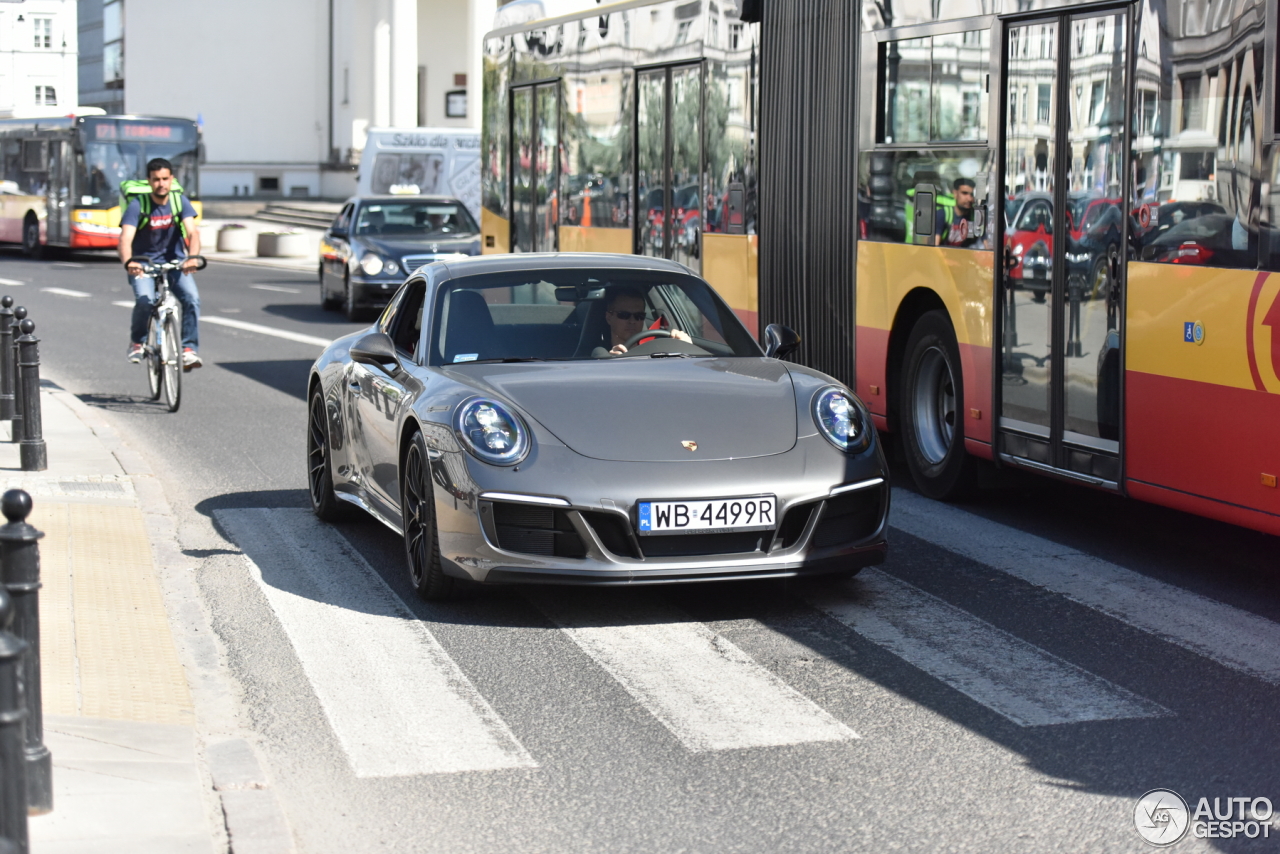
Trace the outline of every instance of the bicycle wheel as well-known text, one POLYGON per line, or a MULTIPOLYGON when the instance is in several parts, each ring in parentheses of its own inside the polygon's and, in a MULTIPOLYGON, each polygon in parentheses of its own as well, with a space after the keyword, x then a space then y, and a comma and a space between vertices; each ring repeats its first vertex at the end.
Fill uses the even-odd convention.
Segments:
POLYGON ((156 315, 152 314, 148 322, 148 327, 144 347, 144 359, 147 375, 151 400, 158 400, 162 392, 162 358, 160 352, 160 340, 164 337, 156 315))
POLYGON ((180 313, 176 309, 166 315, 164 322, 164 332, 161 343, 161 351, 163 362, 163 379, 165 399, 170 411, 177 411, 180 406, 182 370, 180 319, 180 313))

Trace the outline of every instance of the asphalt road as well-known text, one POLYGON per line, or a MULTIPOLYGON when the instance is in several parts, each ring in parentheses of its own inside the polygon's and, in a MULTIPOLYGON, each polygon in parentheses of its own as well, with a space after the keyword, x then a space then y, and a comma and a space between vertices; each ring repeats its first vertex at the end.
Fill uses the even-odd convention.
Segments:
MULTIPOLYGON (((260 749, 302 851, 650 852, 1147 851, 1133 824, 1138 797, 1164 787, 1187 798, 1266 797, 1280 805, 1280 539, 1047 480, 1008 475, 961 507, 934 504, 897 485, 889 561, 843 585, 756 583, 636 591, 476 590, 442 606, 422 604, 410 593, 399 538, 366 517, 323 529, 307 518, 303 445, 305 376, 320 346, 208 323, 201 328, 204 368, 187 375, 178 414, 148 400, 143 370, 126 362, 129 289, 117 262, 88 255, 35 262, 0 254, 0 284, 36 321, 45 373, 97 408, 160 475, 237 691, 237 719, 260 749)), ((319 309, 314 275, 222 264, 198 275, 204 314, 329 340, 357 327, 319 309)), ((1176 850, 1280 851, 1280 819, 1265 839, 1184 839, 1176 850)))

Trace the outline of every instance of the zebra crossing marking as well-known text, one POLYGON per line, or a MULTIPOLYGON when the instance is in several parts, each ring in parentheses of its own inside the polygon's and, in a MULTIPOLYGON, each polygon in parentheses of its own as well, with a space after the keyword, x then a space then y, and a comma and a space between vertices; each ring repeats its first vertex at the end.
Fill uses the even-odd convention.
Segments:
POLYGON ((876 569, 865 569, 852 581, 807 600, 813 605, 867 639, 1020 726, 1029 727, 1103 720, 1170 716, 1170 711, 1072 664, 899 579, 876 569))
POLYGON ((307 509, 258 509, 215 510, 217 521, 244 553, 245 561, 289 639, 335 735, 357 777, 381 777, 537 767, 537 765, 432 634, 339 532, 317 520, 307 509))
POLYGON ((1067 598, 1233 670, 1280 685, 1280 624, 1268 619, 1151 578, 1071 548, 897 488, 892 493, 892 527, 1067 598))

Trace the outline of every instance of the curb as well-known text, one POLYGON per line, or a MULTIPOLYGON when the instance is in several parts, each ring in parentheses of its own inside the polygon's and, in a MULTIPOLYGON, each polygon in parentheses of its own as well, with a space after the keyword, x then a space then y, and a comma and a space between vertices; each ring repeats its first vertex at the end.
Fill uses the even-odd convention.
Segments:
POLYGON ((206 806, 216 849, 237 854, 290 854, 297 850, 289 824, 255 750, 238 723, 235 691, 222 666, 222 649, 191 573, 193 560, 182 552, 172 511, 160 483, 146 459, 124 442, 102 415, 65 388, 57 379, 44 377, 51 385, 42 390, 57 396, 115 458, 131 478, 148 533, 154 563, 161 583, 169 622, 196 708, 196 741, 201 776, 207 788, 206 806))

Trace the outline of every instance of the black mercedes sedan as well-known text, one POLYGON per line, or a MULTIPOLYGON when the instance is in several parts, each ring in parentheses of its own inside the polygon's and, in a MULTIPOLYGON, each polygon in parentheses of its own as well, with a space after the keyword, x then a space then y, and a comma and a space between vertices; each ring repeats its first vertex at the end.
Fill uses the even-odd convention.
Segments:
POLYGON ((827 574, 848 575, 883 560, 890 492, 884 457, 868 412, 852 391, 826 374, 782 360, 800 341, 785 327, 770 325, 763 350, 710 285, 679 264, 649 257, 597 254, 520 254, 440 261, 413 272, 374 325, 332 343, 310 369, 306 439, 311 503, 319 518, 332 521, 357 506, 403 537, 411 581, 423 598, 446 597, 457 582, 628 585, 827 574))
POLYGON ((382 308, 410 272, 420 266, 444 258, 462 257, 480 254, 479 229, 469 211, 459 200, 441 196, 378 195, 349 198, 320 242, 319 277, 321 306, 327 310, 341 307, 349 321, 362 319, 369 311, 382 308))

